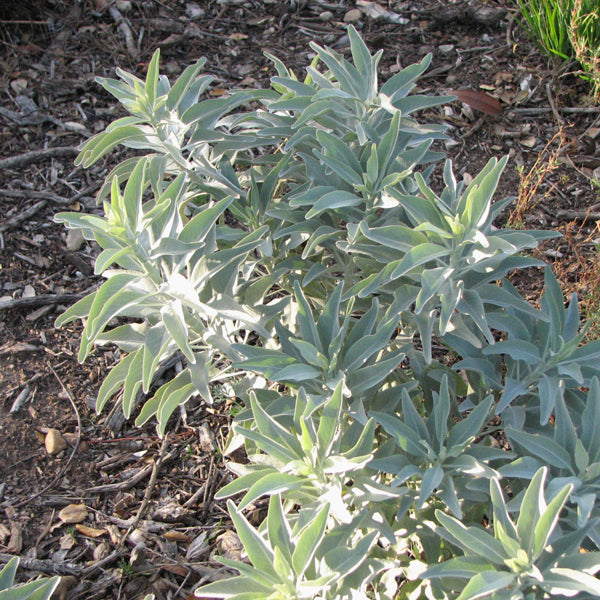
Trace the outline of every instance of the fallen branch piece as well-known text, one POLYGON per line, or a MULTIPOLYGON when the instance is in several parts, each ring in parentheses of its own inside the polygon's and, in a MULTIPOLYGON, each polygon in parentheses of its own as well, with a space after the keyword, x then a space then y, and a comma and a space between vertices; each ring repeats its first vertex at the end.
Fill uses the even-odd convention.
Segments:
POLYGON ((76 156, 79 152, 78 148, 74 146, 61 146, 63 147, 46 148, 48 149, 30 151, 16 156, 0 159, 0 169, 9 168, 22 167, 38 161, 44 160, 48 158, 76 156))
MULTIPOLYGON (((22 556, 20 558, 20 566, 25 569, 41 572, 52 575, 78 575, 83 569, 80 565, 69 562, 58 562, 50 560, 33 559, 22 556)), ((0 562, 7 563, 15 557, 12 554, 0 553, 0 562)))
POLYGON ((44 294, 32 297, 18 298, 14 299, 0 300, 0 310, 4 310, 25 307, 40 306, 52 304, 72 303, 84 297, 89 292, 83 292, 81 293, 59 294, 44 294))
POLYGON ((46 206, 47 202, 46 200, 42 200, 38 202, 7 221, 4 225, 0 225, 0 234, 14 227, 20 223, 27 220, 46 206))

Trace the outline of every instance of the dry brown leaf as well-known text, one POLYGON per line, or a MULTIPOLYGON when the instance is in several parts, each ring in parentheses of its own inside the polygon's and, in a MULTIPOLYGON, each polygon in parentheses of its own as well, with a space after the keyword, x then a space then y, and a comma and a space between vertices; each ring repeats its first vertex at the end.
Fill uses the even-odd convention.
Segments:
POLYGON ((168 531, 163 534, 163 537, 169 540, 185 542, 190 542, 192 538, 185 533, 173 530, 174 531, 168 531))
POLYGON ((23 547, 22 526, 18 523, 14 521, 11 521, 10 526, 10 539, 5 552, 12 554, 20 554, 23 547))
POLYGON ((167 565, 162 565, 162 569, 172 573, 181 577, 188 575, 188 570, 184 567, 180 565, 174 564, 165 564, 167 565))
POLYGON ((459 101, 474 109, 490 115, 499 115, 502 111, 502 106, 498 100, 488 94, 474 90, 468 89, 462 89, 458 90, 450 90, 449 94, 455 95, 459 101))
POLYGON ((533 136, 530 136, 525 138, 521 138, 519 141, 522 145, 528 148, 533 148, 536 144, 538 139, 533 136))
POLYGON ((99 529, 87 526, 80 523, 75 524, 75 529, 85 536, 88 537, 95 538, 99 537, 108 533, 106 529, 99 529))
POLYGON ((70 550, 76 544, 76 540, 74 536, 70 533, 66 533, 61 537, 59 541, 59 545, 61 550, 70 550))
POLYGON ((59 513, 59 518, 62 522, 66 524, 70 524, 81 523, 87 518, 88 514, 88 510, 84 504, 70 504, 62 509, 59 513))

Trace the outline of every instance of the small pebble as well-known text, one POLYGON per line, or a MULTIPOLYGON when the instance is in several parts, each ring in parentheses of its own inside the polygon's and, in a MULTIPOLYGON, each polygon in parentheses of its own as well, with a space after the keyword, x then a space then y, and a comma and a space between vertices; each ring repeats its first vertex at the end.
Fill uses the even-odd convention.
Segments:
POLYGON ((330 11, 325 11, 321 13, 320 12, 319 18, 323 21, 327 22, 332 20, 334 16, 332 12, 330 11))
POLYGON ((438 48, 440 52, 444 53, 442 54, 447 54, 451 52, 454 48, 454 45, 452 44, 443 44, 445 45, 440 45, 438 48))
POLYGON ((358 9, 350 9, 345 15, 343 20, 347 23, 356 23, 361 20, 362 15, 361 11, 358 9))
POLYGON ((67 448, 67 443, 62 435, 59 430, 55 429, 49 429, 46 435, 45 440, 45 448, 47 453, 51 455, 56 454, 61 451, 67 448))

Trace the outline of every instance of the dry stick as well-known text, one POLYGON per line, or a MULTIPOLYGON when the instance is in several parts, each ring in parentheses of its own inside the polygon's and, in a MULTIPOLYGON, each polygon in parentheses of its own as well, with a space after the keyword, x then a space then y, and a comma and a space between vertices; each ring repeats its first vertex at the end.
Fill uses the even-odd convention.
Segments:
POLYGON ((564 124, 562 119, 558 111, 551 92, 551 87, 550 83, 546 83, 546 92, 549 103, 554 116, 560 130, 563 128, 564 124))
POLYGON ((48 362, 47 365, 58 381, 63 391, 67 396, 73 408, 76 415, 78 426, 78 436, 75 444, 67 462, 58 474, 43 488, 38 492, 22 501, 18 503, 11 505, 14 508, 24 506, 40 496, 53 487, 56 483, 67 471, 77 451, 81 441, 82 425, 79 412, 73 398, 52 366, 48 362))
MULTIPOLYGON (((560 107, 558 111, 568 114, 593 114, 600 113, 600 106, 596 107, 560 107)), ((548 107, 538 107, 536 108, 514 108, 510 109, 510 112, 526 115, 535 115, 550 112, 552 109, 548 107)))
POLYGON ((9 412, 12 413, 18 412, 21 406, 28 397, 32 388, 26 384, 24 388, 15 400, 12 405, 9 412))
POLYGON ((147 476, 153 470, 154 466, 152 465, 148 465, 131 478, 121 482, 110 484, 106 484, 84 489, 85 493, 92 492, 96 493, 114 491, 124 491, 130 489, 147 476))
POLYGON ((18 167, 22 167, 38 161, 44 160, 48 158, 76 156, 79 152, 78 148, 74 146, 63 146, 27 152, 16 156, 0 159, 0 169, 18 167))
POLYGON ((154 488, 155 487, 159 471, 162 464, 165 459, 168 440, 168 436, 165 435, 165 437, 162 442, 158 457, 154 464, 150 480, 146 488, 142 502, 134 518, 130 527, 130 531, 136 528, 141 518, 147 507, 154 488))
MULTIPOLYGON (((61 562, 59 563, 53 560, 48 560, 34 559, 21 556, 20 559, 20 566, 26 569, 46 573, 52 575, 78 575, 84 570, 80 565, 69 562, 61 562)), ((0 553, 0 561, 6 563, 15 557, 12 554, 0 553)))
POLYGON ((43 294, 38 296, 12 299, 0 300, 0 311, 17 308, 39 306, 72 302, 79 300, 93 290, 89 290, 81 293, 59 294, 43 294))
POLYGON ((35 204, 21 212, 21 213, 10 219, 3 225, 0 225, 0 234, 14 227, 20 223, 27 220, 46 206, 47 202, 46 200, 41 200, 35 204))
POLYGON ((586 220, 591 219, 596 220, 600 219, 600 212, 596 211, 581 211, 564 209, 560 209, 555 212, 556 216, 569 218, 576 219, 581 219, 586 220))
POLYGON ((44 192, 29 190, 18 190, 0 189, 0 196, 3 196, 11 198, 28 198, 35 199, 39 198, 61 204, 70 204, 74 201, 73 199, 65 198, 51 192, 44 192))
POLYGON ((119 30, 125 38, 125 44, 130 55, 135 58, 138 54, 134 39, 132 30, 117 8, 113 5, 108 7, 108 12, 117 25, 119 30))

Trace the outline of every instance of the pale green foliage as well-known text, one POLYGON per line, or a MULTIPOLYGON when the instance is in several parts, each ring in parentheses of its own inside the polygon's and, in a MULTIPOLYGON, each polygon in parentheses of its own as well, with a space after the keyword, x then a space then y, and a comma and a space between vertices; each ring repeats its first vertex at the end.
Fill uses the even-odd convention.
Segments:
POLYGON ((49 600, 60 581, 60 577, 42 578, 25 584, 15 585, 14 580, 19 562, 19 557, 14 557, 8 562, 0 572, 0 600, 49 600))
POLYGON ((124 413, 141 424, 154 417, 162 435, 175 408, 197 395, 212 403, 211 386, 226 379, 246 406, 233 420, 230 448, 243 443, 250 461, 228 466, 238 476, 217 493, 218 499, 241 495, 237 507, 229 500, 229 512, 252 564, 223 562, 241 574, 203 587, 199 596, 238 599, 404 599, 593 597, 592 584, 600 567, 597 499, 600 488, 600 341, 584 344, 576 298, 565 308, 562 291, 548 268, 539 309, 526 302, 505 277, 514 270, 545 265, 523 254, 554 233, 497 229, 492 223, 509 201, 491 202, 506 160, 491 160, 467 187, 455 179, 450 162, 443 169, 444 187, 438 194, 428 180, 440 155, 429 148, 435 139, 444 139, 443 126, 421 125, 410 115, 447 99, 408 94, 430 60, 407 67, 378 88, 377 63, 353 28, 349 28, 353 62, 313 43, 316 56, 303 81, 272 56, 277 72, 270 90, 244 91, 204 100, 211 79, 200 74, 204 61, 189 67, 172 87, 158 72, 158 52, 151 61, 146 82, 119 71, 120 80, 101 80, 132 114, 85 142, 78 163, 88 166, 119 144, 148 152, 117 165, 100 192, 105 216, 62 214, 57 219, 82 230, 103 248, 95 268, 108 279, 98 290, 69 309, 58 321, 85 320, 79 359, 84 360, 96 344, 116 343, 125 355, 101 385, 97 410, 119 392, 124 413), (261 497, 269 497, 269 515, 257 529, 240 512, 261 497), (157 366, 174 357, 181 365, 176 376, 156 389, 157 366), (454 364, 441 363, 440 344, 455 354, 454 364), (506 434, 512 451, 499 447, 495 432, 506 434))

